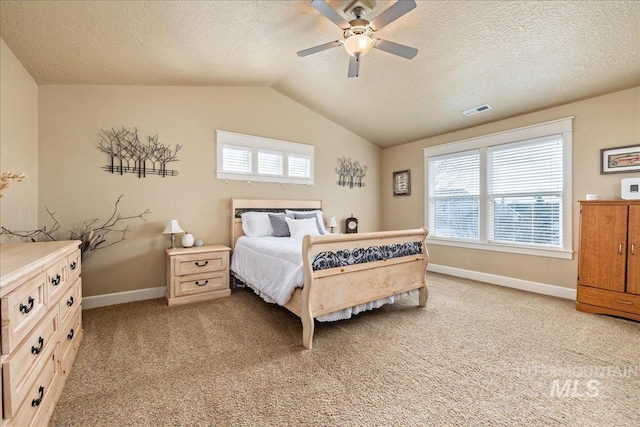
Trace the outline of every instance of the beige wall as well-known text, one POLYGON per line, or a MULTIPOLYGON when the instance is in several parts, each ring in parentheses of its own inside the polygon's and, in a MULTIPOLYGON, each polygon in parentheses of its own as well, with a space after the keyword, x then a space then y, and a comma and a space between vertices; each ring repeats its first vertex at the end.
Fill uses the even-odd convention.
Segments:
POLYGON ((51 223, 44 207, 53 211, 65 231, 77 223, 95 218, 107 219, 118 196, 124 194, 119 211, 125 215, 138 214, 149 207, 148 223, 129 221, 131 231, 126 240, 91 256, 83 266, 83 284, 85 296, 162 286, 165 282, 164 250, 170 238, 160 234, 167 219, 177 218, 181 226, 206 243, 229 244, 230 198, 323 199, 327 217, 334 214, 341 223, 353 212, 359 219, 362 231, 376 230, 381 226, 379 185, 380 181, 381 149, 269 88, 101 86, 82 86, 47 85, 39 87, 40 223, 51 223), (316 186, 301 186, 221 181, 216 179, 215 129, 316 145, 315 164, 316 186), (108 163, 108 156, 97 149, 99 129, 124 126, 130 128, 137 127, 142 137, 158 134, 163 144, 182 144, 178 162, 170 165, 180 173, 177 177, 150 176, 139 178, 133 174, 111 175, 100 168, 108 163), (342 154, 369 166, 364 188, 351 189, 336 186, 335 162, 342 154))
MULTIPOLYGON (((0 172, 26 173, 29 178, 19 183, 13 183, 0 200, 0 224, 7 229, 14 231, 32 230, 37 228, 38 208, 38 86, 2 39, 0 41, 0 172)), ((20 241, 3 234, 0 238, 0 244, 20 241)))
MULTIPOLYGON (((517 117, 417 141, 383 150, 382 157, 382 229, 410 228, 424 225, 424 165, 423 148, 571 116, 575 117, 573 123, 573 201, 583 199, 586 193, 597 193, 603 198, 620 198, 620 179, 639 174, 622 174, 600 175, 600 148, 637 144, 640 140, 640 88, 634 88, 517 117), (392 197, 392 172, 411 168, 412 174, 412 196, 392 197)), ((430 245, 430 263, 571 288, 576 288, 577 258, 569 260, 430 245)), ((571 206, 573 210, 573 239, 574 251, 578 250, 578 237, 579 215, 578 203, 574 202, 571 206)))

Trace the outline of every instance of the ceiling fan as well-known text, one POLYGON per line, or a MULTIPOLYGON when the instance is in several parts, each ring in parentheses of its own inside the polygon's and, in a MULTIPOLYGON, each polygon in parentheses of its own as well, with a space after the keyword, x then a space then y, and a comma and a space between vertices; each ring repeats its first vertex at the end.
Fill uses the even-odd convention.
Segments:
POLYGON ((417 3, 413 0, 399 0, 377 16, 371 21, 364 19, 365 9, 357 5, 351 12, 355 19, 348 22, 334 9, 323 0, 312 0, 311 5, 317 10, 343 30, 344 40, 338 40, 323 44, 297 52, 298 56, 303 57, 335 47, 343 45, 350 56, 348 72, 348 77, 358 77, 361 57, 374 48, 409 59, 414 58, 419 50, 414 48, 374 37, 376 32, 415 8, 417 3))

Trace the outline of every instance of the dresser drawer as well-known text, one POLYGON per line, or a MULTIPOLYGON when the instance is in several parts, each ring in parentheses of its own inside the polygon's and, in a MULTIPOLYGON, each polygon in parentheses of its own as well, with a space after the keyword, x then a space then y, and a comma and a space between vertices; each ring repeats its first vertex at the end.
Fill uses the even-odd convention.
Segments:
POLYGON ((80 275, 81 271, 81 253, 79 249, 67 256, 67 261, 69 276, 69 283, 74 283, 75 279, 80 275))
POLYGON ((56 354, 57 344, 56 348, 46 361, 35 383, 25 393, 26 397, 21 406, 16 413, 16 417, 3 420, 5 426, 25 427, 36 425, 44 425, 48 424, 48 419, 43 422, 41 413, 45 412, 52 405, 55 398, 54 382, 57 374, 56 362, 57 358, 56 354))
POLYGON ((81 303, 82 298, 81 287, 81 278, 78 278, 71 286, 63 296, 60 300, 59 305, 60 317, 60 321, 63 325, 65 323, 69 316, 81 303))
POLYGON ((227 275, 226 272, 211 273, 207 273, 184 276, 177 278, 176 291, 175 289, 176 296, 182 296, 211 291, 222 290, 228 288, 229 286, 227 275))
POLYGON ((595 306, 608 308, 624 312, 636 314, 640 314, 640 295, 635 295, 606 290, 579 285, 578 288, 577 299, 579 303, 587 304, 595 306))
POLYGON ((13 351, 20 342, 42 318, 48 308, 45 303, 46 285, 46 276, 44 272, 29 280, 17 289, 1 299, 0 304, 1 320, 2 350, 2 354, 7 354, 13 351))
POLYGON ((78 306, 63 325, 60 332, 61 348, 61 360, 63 373, 68 373, 73 362, 75 354, 79 348, 82 331, 81 325, 82 311, 79 306, 78 306))
POLYGON ((49 266, 46 270, 46 278, 48 297, 47 302, 52 305, 56 302, 67 289, 68 285, 68 268, 67 259, 66 257, 49 266))
POLYGON ((228 267, 228 259, 229 255, 227 251, 220 251, 222 252, 207 253, 176 256, 174 260, 175 264, 175 274, 179 276, 184 275, 226 270, 228 267))
POLYGON ((57 341, 58 315, 57 310, 50 310, 43 319, 11 354, 2 365, 3 381, 3 397, 5 418, 15 415, 15 411, 24 399, 27 393, 36 381, 46 359, 50 358, 57 341))

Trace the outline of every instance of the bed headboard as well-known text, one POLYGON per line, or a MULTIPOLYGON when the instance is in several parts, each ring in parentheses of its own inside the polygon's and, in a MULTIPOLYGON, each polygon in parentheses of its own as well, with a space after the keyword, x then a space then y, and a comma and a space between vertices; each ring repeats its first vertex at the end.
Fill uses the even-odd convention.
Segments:
POLYGON ((232 250, 234 249, 237 239, 245 234, 242 229, 241 214, 245 212, 252 211, 278 213, 283 212, 287 209, 300 210, 313 210, 318 209, 322 210, 322 200, 293 200, 271 199, 239 199, 231 198, 231 237, 230 241, 232 250))

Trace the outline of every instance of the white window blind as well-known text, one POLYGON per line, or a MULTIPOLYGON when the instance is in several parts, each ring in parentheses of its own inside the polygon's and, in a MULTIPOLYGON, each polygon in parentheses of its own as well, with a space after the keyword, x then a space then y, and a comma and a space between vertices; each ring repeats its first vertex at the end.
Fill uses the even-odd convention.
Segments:
POLYGON ((308 156, 294 155, 289 154, 288 159, 288 176, 293 177, 297 177, 306 178, 310 177, 311 171, 311 160, 308 156))
POLYGON ((252 157, 250 148, 228 145, 223 145, 223 164, 222 168, 224 172, 237 173, 251 173, 252 167, 252 157))
POLYGON ((488 241, 521 244, 541 245, 561 248, 562 234, 563 152, 561 135, 534 140, 489 147, 487 155, 488 241))
POLYGON ((217 170, 216 175, 218 179, 284 183, 314 185, 314 146, 222 131, 217 130, 217 170))
POLYGON ((572 255, 572 182, 572 118, 567 118, 446 144, 425 148, 425 221, 430 230, 429 239, 433 244, 571 259, 572 255))
POLYGON ((258 150, 258 174, 274 175, 279 176, 283 176, 283 153, 277 152, 258 150))
POLYGON ((431 235, 437 237, 465 239, 479 239, 479 204, 480 188, 479 184, 480 162, 479 150, 469 151, 465 152, 433 157, 429 161, 429 200, 431 213, 429 226, 431 235))

